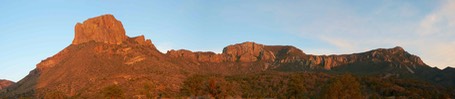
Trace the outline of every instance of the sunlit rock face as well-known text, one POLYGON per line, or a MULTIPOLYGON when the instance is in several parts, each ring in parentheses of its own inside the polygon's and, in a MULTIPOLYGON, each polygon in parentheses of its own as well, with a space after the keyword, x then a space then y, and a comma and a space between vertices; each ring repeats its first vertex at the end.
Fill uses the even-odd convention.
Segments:
POLYGON ((77 23, 75 27, 75 36, 73 41, 72 44, 76 45, 78 44, 87 42, 91 41, 100 42, 111 44, 120 44, 128 38, 125 34, 125 31, 121 22, 116 19, 113 15, 107 14, 105 15, 104 15, 88 19, 82 23, 77 23))
POLYGON ((255 43, 253 42, 245 42, 243 43, 238 44, 226 46, 223 50, 223 54, 227 55, 228 56, 227 59, 229 61, 248 62, 253 62, 261 60, 272 60, 275 58, 272 53, 264 49, 264 45, 255 43))

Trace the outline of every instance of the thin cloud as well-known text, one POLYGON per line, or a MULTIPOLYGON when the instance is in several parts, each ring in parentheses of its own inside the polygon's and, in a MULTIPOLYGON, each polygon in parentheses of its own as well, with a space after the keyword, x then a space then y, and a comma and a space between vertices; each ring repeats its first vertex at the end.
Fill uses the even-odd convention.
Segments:
POLYGON ((452 35, 454 34, 455 26, 455 13, 453 13, 455 10, 455 1, 451 0, 447 0, 449 1, 444 2, 442 6, 438 9, 434 11, 430 14, 428 15, 421 21, 419 30, 418 32, 423 35, 452 35))
POLYGON ((325 36, 321 36, 320 39, 322 39, 322 40, 327 42, 332 45, 336 46, 339 50, 343 50, 352 51, 350 50, 355 49, 353 43, 347 40, 336 38, 329 37, 325 36))
POLYGON ((420 21, 420 26, 416 30, 420 37, 414 41, 416 42, 420 42, 419 47, 424 52, 423 59, 426 59, 428 64, 437 66, 441 68, 448 66, 455 66, 455 58, 452 56, 455 56, 455 12, 455 1, 448 0, 441 3, 441 7, 433 11, 420 21))

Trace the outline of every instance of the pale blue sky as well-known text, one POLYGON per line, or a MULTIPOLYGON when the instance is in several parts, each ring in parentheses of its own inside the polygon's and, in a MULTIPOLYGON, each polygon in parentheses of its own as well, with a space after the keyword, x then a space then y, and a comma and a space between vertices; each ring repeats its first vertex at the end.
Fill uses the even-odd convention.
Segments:
POLYGON ((72 1, 66 0, 43 0, 37 1, 12 0, 8 1, 0 1, 0 79, 20 80, 41 61, 55 54, 70 44, 74 35, 74 25, 89 18, 104 14, 112 14, 123 23, 128 36, 144 35, 154 43, 161 52, 171 49, 187 49, 195 51, 208 51, 221 52, 222 48, 228 45, 248 41, 252 41, 268 45, 293 45, 310 54, 339 54, 361 52, 377 48, 390 48, 396 46, 402 46, 411 53, 420 56, 427 64, 441 68, 448 66, 455 66, 455 25, 455 2, 442 0, 318 0, 250 0, 228 0, 224 1, 202 0, 187 0, 183 1, 165 0, 156 1, 152 0, 77 0, 72 1))

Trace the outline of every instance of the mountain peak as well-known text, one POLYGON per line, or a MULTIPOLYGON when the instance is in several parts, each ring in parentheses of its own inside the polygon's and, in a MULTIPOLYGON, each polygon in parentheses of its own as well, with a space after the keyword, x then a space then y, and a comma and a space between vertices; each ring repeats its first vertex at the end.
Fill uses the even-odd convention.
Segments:
POLYGON ((227 59, 241 62, 252 62, 260 60, 273 60, 274 58, 274 57, 271 52, 267 52, 264 48, 264 45, 253 42, 242 42, 244 43, 240 43, 228 46, 223 49, 223 54, 228 55, 229 58, 227 59))
POLYGON ((119 44, 126 40, 128 38, 125 33, 125 31, 121 22, 116 19, 113 15, 109 14, 105 14, 105 15, 98 16, 87 20, 82 23, 77 23, 75 26, 75 36, 73 41, 72 44, 76 45, 82 43, 88 42, 90 41, 101 42, 111 44, 119 44))

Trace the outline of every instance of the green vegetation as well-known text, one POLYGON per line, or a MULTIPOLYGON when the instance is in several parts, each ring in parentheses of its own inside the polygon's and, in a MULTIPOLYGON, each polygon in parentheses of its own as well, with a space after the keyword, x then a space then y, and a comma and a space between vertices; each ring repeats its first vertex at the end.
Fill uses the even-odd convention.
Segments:
MULTIPOLYGON (((126 85, 113 85, 107 86, 101 89, 99 98, 117 99, 138 97, 145 98, 153 98, 162 97, 173 98, 177 97, 186 98, 214 98, 218 99, 223 98, 268 98, 291 99, 366 99, 403 98, 422 99, 420 98, 433 99, 445 99, 455 97, 455 90, 452 88, 447 88, 430 83, 417 80, 394 77, 374 76, 359 76, 348 74, 332 74, 308 72, 280 72, 269 71, 261 73, 233 75, 227 76, 210 74, 202 75, 191 75, 184 80, 179 90, 173 91, 166 86, 147 81, 140 85, 136 85, 136 89, 125 91, 124 88, 131 88, 126 85), (175 94, 168 94, 165 92, 175 92, 175 94)), ((45 99, 83 98, 91 98, 89 97, 78 97, 77 96, 68 97, 62 92, 55 90, 40 90, 36 94, 38 98, 45 99)))
POLYGON ((321 73, 316 73, 312 74, 308 73, 291 73, 293 74, 274 72, 269 72, 271 73, 266 73, 246 75, 226 76, 226 77, 214 75, 194 75, 188 78, 183 84, 181 92, 182 96, 201 97, 209 97, 219 98, 234 97, 257 98, 289 98, 302 99, 315 97, 321 88, 319 84, 323 84, 328 77, 329 76, 321 73))
MULTIPOLYGON (((36 93, 37 97, 39 97, 41 99, 65 99, 69 97, 67 96, 62 92, 57 90, 55 90, 43 89, 39 89, 37 95, 36 93)), ((22 96, 18 97, 24 99, 30 98, 31 97, 22 96)))
POLYGON ((201 75, 195 75, 190 77, 185 81, 183 86, 182 87, 181 91, 184 96, 189 96, 196 97, 207 96, 217 98, 225 98, 228 96, 232 96, 236 95, 233 89, 232 83, 227 82, 222 76, 212 75, 205 76, 201 75))
POLYGON ((122 89, 121 90, 120 86, 116 85, 111 85, 109 86, 108 86, 102 89, 101 93, 103 94, 105 98, 114 99, 123 98, 124 93, 122 89))
POLYGON ((68 97, 61 92, 57 91, 50 91, 46 93, 43 97, 43 99, 65 99, 68 97))
POLYGON ((142 95, 143 93, 146 97, 146 98, 150 99, 155 97, 153 93, 155 88, 156 87, 151 84, 147 83, 145 85, 144 83, 143 89, 141 93, 142 95))
POLYGON ((357 80, 357 79, 350 74, 344 74, 342 75, 331 79, 328 84, 325 85, 324 89, 321 93, 321 99, 362 99, 363 97, 361 93, 360 83, 357 80))
POLYGON ((424 82, 416 80, 397 78, 384 78, 377 76, 358 77, 350 74, 334 75, 330 75, 323 73, 314 73, 294 72, 290 73, 276 72, 265 72, 265 73, 230 76, 208 75, 194 75, 187 78, 184 82, 181 91, 181 96, 216 98, 234 97, 253 98, 276 98, 299 99, 311 99, 315 98, 328 99, 362 99, 367 98, 371 99, 394 98, 443 98, 454 97, 455 94, 453 89, 448 89, 424 82))
POLYGON ((435 98, 442 99, 446 99, 449 97, 455 97, 455 90, 449 88, 445 88, 440 86, 434 85, 430 83, 416 80, 408 79, 391 78, 369 77, 364 77, 361 79, 366 90, 367 89, 372 91, 368 94, 370 94, 387 97, 397 97, 418 98, 425 98, 430 99, 435 98))

